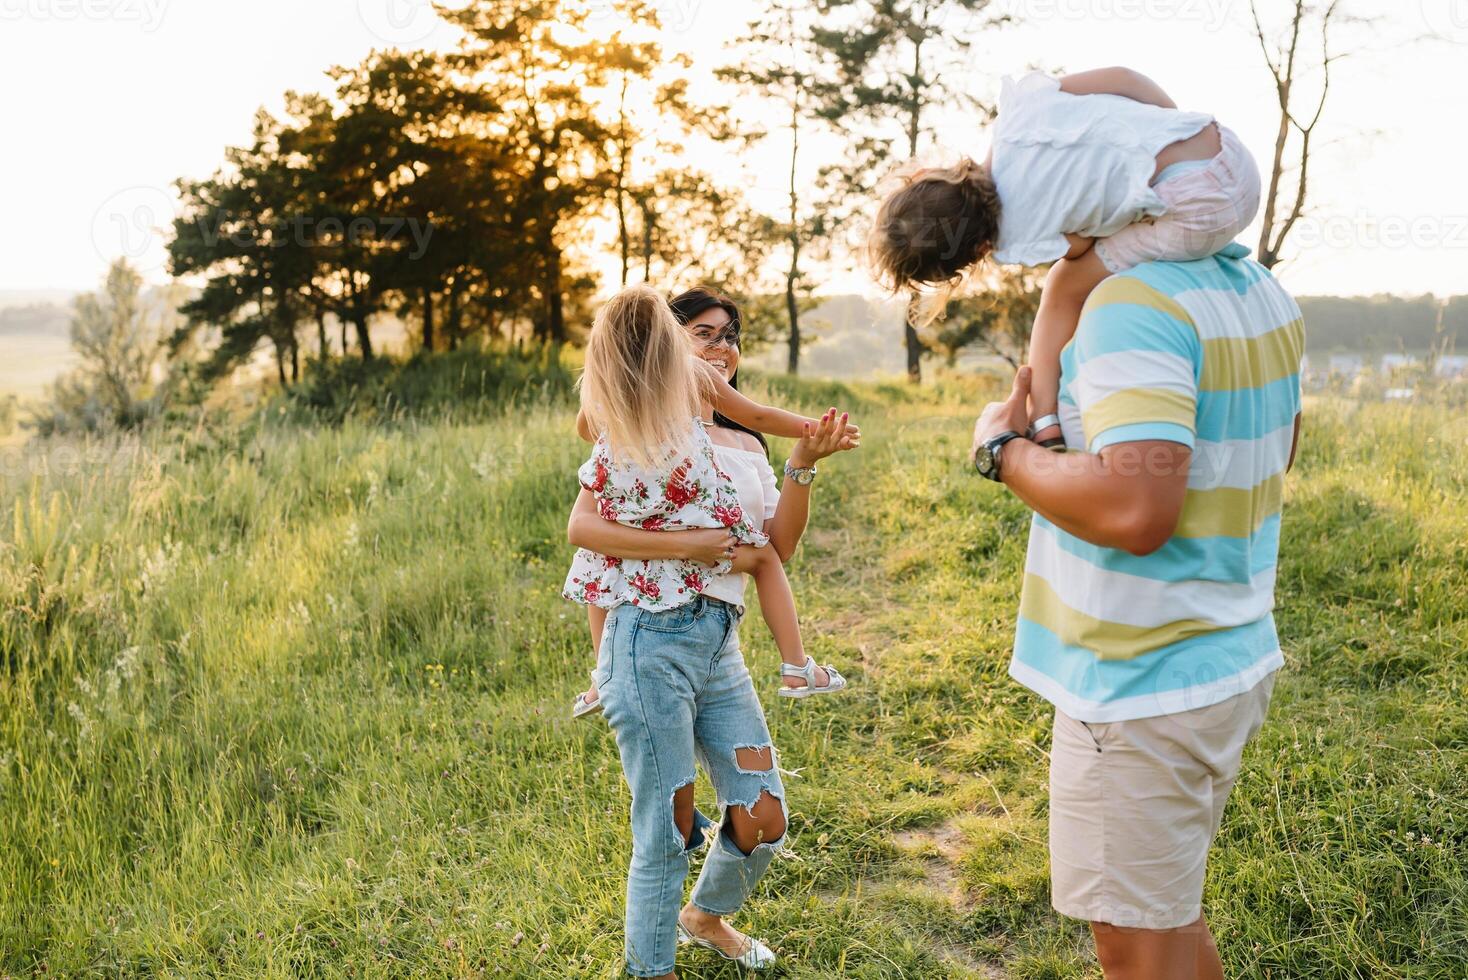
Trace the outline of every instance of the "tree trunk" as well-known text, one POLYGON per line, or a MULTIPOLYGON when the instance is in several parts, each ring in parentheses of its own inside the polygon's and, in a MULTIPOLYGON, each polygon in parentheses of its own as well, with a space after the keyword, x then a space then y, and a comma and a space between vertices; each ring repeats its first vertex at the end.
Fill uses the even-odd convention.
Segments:
POLYGON ((352 318, 363 361, 372 361, 374 354, 368 324, 368 318, 365 314, 359 313, 352 318))
POLYGON ((789 335, 787 361, 787 372, 793 375, 798 373, 801 339, 799 323, 799 312, 796 291, 799 278, 800 232, 798 221, 798 198, 796 176, 799 142, 800 103, 798 93, 792 100, 791 132, 792 140, 788 185, 791 259, 786 282, 786 305, 789 324, 789 335))
POLYGON ((629 272, 630 244, 626 210, 626 174, 629 155, 628 151, 625 100, 629 83, 628 75, 623 71, 619 105, 618 158, 618 167, 615 177, 615 194, 618 225, 621 268, 621 287, 627 286, 629 272))
POLYGON ((644 202, 641 207, 641 213, 643 226, 642 245, 642 256, 644 281, 651 282, 651 269, 655 248, 655 237, 657 230, 656 219, 649 202, 644 202))
POLYGON ((325 321, 325 310, 317 306, 316 313, 316 322, 318 330, 318 360, 325 361, 329 355, 329 344, 325 321))
POLYGON ((452 280, 449 287, 446 329, 448 337, 448 345, 450 350, 457 350, 461 336, 461 326, 460 297, 462 288, 457 274, 452 280))
MULTIPOLYGON (((917 81, 922 78, 921 40, 914 42, 911 83, 912 87, 908 121, 909 159, 916 159, 921 128, 922 94, 917 81)), ((910 383, 920 384, 922 373, 921 362, 923 347, 920 338, 912 324, 918 310, 918 298, 914 295, 909 298, 904 323, 904 340, 907 373, 910 383)))
POLYGON ((434 302, 432 289, 425 286, 422 290, 422 312, 423 318, 422 341, 422 347, 425 352, 433 352, 435 348, 434 302))
POLYGON ((562 285, 562 259, 560 249, 552 243, 548 247, 548 257, 545 288, 547 306, 546 311, 545 334, 553 346, 559 347, 565 343, 566 338, 564 320, 562 285))
POLYGON ((798 373, 801 339, 798 315, 798 305, 792 268, 792 275, 787 277, 786 304, 790 327, 790 332, 787 362, 787 372, 793 375, 798 373))
POLYGON ((272 338, 272 342, 275 356, 275 362, 277 369, 278 380, 282 388, 288 387, 288 382, 285 367, 284 355, 280 341, 276 338, 272 338))
POLYGON ((1282 90, 1280 95, 1281 101, 1281 112, 1268 187, 1264 199, 1264 209, 1258 249, 1258 263, 1267 269, 1272 268, 1279 260, 1270 247, 1277 206, 1277 201, 1289 128, 1288 101, 1287 90, 1282 90))
POLYGON ((912 323, 913 319, 917 312, 918 298, 914 295, 909 299, 904 322, 904 334, 906 354, 906 368, 909 381, 916 384, 921 382, 921 359, 923 348, 920 338, 912 323))
POLYGON ((290 343, 291 365, 291 377, 292 383, 299 383, 301 374, 299 351, 299 343, 293 334, 290 343))

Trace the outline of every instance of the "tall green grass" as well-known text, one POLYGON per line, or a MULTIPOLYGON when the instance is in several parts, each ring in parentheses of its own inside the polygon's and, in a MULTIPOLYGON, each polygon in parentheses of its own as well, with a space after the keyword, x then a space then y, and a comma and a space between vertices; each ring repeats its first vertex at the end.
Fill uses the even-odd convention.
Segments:
MULTIPOLYGON (((588 669, 585 616, 556 597, 569 555, 563 532, 581 456, 558 367, 527 373, 508 409, 463 410, 431 363, 414 383, 389 376, 348 406, 274 406, 240 430, 169 431, 82 448, 36 447, 8 460, 0 523, 0 973, 139 976, 421 975, 618 976, 627 797, 606 728, 568 720, 569 699, 588 669), (411 412, 379 393, 416 390, 411 412)), ((853 404, 867 437, 862 451, 823 464, 811 529, 791 572, 814 654, 849 668, 854 691, 828 703, 765 702, 789 779, 792 844, 740 921, 781 950, 789 977, 1096 976, 1083 928, 1048 911, 1045 836, 1048 707, 1005 678, 1027 523, 1023 507, 969 473, 960 459, 985 388, 955 381, 925 393, 875 386, 809 386, 772 378, 756 389, 810 409, 853 404)), ((1313 405, 1286 512, 1278 614, 1289 660, 1267 726, 1251 748, 1212 863, 1206 903, 1233 977, 1461 977, 1468 952, 1465 659, 1468 646, 1468 433, 1444 411, 1313 405)), ((743 630, 759 686, 772 695, 777 656, 755 617, 743 630)), ((685 953, 679 969, 688 978, 736 975, 712 956, 685 953)))

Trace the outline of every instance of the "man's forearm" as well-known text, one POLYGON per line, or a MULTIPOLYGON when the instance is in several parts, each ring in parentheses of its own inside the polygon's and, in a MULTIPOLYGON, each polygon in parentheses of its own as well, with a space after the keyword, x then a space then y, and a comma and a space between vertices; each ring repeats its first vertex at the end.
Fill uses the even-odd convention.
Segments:
POLYGON ((1117 445, 1100 453, 1053 453, 1027 440, 1014 440, 1003 447, 1001 475, 1005 484, 1030 508, 1070 534, 1097 545, 1143 554, 1156 550, 1173 534, 1186 490, 1186 474, 1190 453, 1183 445, 1167 442, 1142 442, 1117 445))

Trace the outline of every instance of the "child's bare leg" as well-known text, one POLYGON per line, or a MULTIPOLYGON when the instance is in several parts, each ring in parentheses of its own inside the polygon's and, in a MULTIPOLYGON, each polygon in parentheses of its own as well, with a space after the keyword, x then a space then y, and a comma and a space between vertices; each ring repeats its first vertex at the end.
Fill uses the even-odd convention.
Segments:
MULTIPOLYGON (((1032 373, 1030 400, 1030 418, 1034 420, 1057 411, 1060 382, 1060 353, 1074 335, 1085 302, 1091 291, 1110 274, 1092 248, 1075 259, 1062 259, 1051 268, 1043 287, 1040 305, 1033 325, 1029 357, 1032 373)), ((1049 426, 1035 434, 1038 442, 1061 436, 1058 426, 1049 426)))
MULTIPOLYGON (((594 658, 599 658, 599 647, 608 614, 608 609, 593 605, 587 605, 588 618, 592 639, 594 658)), ((596 701, 599 697, 599 692, 594 679, 584 695, 584 700, 588 703, 596 701)))
MULTIPOLYGON (((795 600, 782 563, 773 547, 736 547, 732 571, 751 575, 755 581, 763 617, 777 645, 782 661, 803 668, 807 659, 801 637, 795 600)), ((829 674, 818 666, 814 683, 817 688, 829 684, 829 674)), ((783 677, 782 682, 789 687, 804 686, 804 679, 796 677, 783 677)))

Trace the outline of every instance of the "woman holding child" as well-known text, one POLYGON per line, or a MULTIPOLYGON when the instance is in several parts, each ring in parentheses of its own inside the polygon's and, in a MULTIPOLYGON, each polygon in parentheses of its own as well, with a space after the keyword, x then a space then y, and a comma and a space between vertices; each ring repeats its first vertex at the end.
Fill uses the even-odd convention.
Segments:
POLYGON ((633 287, 610 300, 593 328, 582 392, 583 434, 597 441, 567 530, 570 541, 582 549, 567 584, 567 596, 588 604, 599 650, 593 688, 578 700, 578 714, 601 709, 615 735, 632 798, 633 851, 627 892, 626 967, 634 977, 673 977, 676 944, 690 941, 755 970, 772 967, 776 957, 764 943, 736 931, 725 922, 749 896, 786 836, 786 809, 776 754, 736 632, 744 611, 744 572, 757 577, 763 611, 782 652, 782 692, 797 697, 838 693, 846 684, 839 672, 805 657, 783 570, 806 528, 811 487, 819 460, 859 443, 859 431, 833 409, 816 421, 756 404, 737 394, 741 326, 737 306, 711 289, 691 289, 668 303, 648 287, 633 287), (708 771, 724 815, 718 826, 696 810, 693 795, 696 760, 708 771), (780 491, 757 426, 770 433, 797 437, 780 491), (687 906, 681 900, 690 853, 707 843, 708 855, 687 906))

